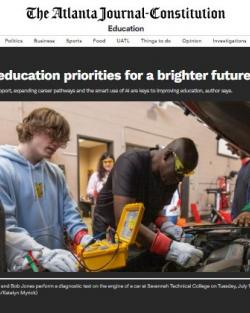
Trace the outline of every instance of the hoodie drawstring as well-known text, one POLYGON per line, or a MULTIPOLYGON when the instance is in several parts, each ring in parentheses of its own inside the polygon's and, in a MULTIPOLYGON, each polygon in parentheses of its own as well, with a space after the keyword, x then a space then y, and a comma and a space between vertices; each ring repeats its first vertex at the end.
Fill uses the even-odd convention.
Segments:
MULTIPOLYGON (((43 212, 43 209, 40 202, 41 200, 39 196, 39 195, 37 184, 38 183, 34 182, 33 175, 33 171, 32 166, 28 160, 27 162, 29 170, 29 175, 33 192, 34 199, 38 205, 38 207, 42 222, 43 222, 44 227, 47 227, 47 223, 43 212)), ((45 196, 44 191, 44 163, 42 162, 40 163, 41 169, 41 180, 42 178, 41 186, 38 187, 42 189, 41 190, 40 192, 43 197, 45 196)))
POLYGON ((34 200, 35 200, 37 199, 34 187, 33 175, 32 170, 31 164, 27 161, 27 163, 29 171, 29 175, 31 183, 33 195, 34 196, 34 200))

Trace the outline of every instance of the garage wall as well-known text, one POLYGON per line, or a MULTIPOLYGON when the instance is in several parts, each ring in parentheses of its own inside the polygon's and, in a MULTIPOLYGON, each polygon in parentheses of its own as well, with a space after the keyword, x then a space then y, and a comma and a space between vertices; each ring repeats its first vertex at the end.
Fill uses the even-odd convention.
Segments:
POLYGON ((192 138, 196 142, 200 156, 200 161, 194 176, 191 177, 190 183, 190 201, 194 202, 198 202, 201 208, 207 205, 208 198, 204 190, 209 187, 215 187, 216 178, 220 175, 227 175, 232 170, 238 170, 240 165, 238 160, 231 159, 217 155, 217 143, 215 139, 215 134, 201 124, 192 116, 184 116, 183 111, 178 108, 171 106, 164 108, 160 108, 149 102, 1 102, 0 131, 0 144, 6 143, 13 144, 17 143, 15 128, 16 124, 33 109, 44 106, 53 108, 63 114, 69 122, 71 126, 71 140, 65 150, 58 150, 53 159, 56 163, 65 165, 67 180, 70 186, 73 196, 77 199, 77 135, 93 137, 114 142, 114 155, 116 159, 125 149, 126 143, 135 145, 152 147, 157 144, 161 144, 165 145, 175 138, 184 136, 192 138))

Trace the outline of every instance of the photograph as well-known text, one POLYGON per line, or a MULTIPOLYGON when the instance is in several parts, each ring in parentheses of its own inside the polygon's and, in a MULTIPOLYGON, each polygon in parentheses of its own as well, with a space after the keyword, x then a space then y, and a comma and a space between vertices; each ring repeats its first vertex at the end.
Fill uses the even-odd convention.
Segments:
POLYGON ((139 102, 113 101, 99 102, 1 102, 0 145, 0 178, 1 223, 6 231, 1 231, 1 271, 17 272, 125 272, 249 272, 249 227, 250 216, 249 202, 250 146, 246 139, 249 133, 250 102, 169 101, 139 102), (220 153, 218 143, 224 137, 224 153, 220 153))

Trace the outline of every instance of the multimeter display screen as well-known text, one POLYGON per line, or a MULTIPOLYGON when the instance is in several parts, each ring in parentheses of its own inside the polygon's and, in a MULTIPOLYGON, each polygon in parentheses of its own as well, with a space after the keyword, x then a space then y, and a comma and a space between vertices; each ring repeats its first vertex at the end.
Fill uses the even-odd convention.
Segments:
POLYGON ((132 237, 134 229, 135 229, 136 223, 138 217, 139 211, 128 211, 126 214, 125 221, 122 229, 121 236, 123 238, 128 240, 132 237))

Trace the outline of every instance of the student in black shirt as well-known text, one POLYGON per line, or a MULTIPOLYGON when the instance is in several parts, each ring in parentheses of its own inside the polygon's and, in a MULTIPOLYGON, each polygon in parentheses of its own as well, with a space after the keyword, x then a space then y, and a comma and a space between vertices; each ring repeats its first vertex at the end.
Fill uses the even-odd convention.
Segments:
POLYGON ((161 216, 161 212, 164 206, 169 203, 178 185, 183 179, 184 175, 190 175, 197 165, 198 161, 198 153, 193 141, 187 138, 180 138, 173 141, 162 150, 129 151, 122 154, 118 159, 107 181, 99 195, 94 213, 93 228, 95 234, 103 232, 110 226, 114 228, 118 222, 124 206, 129 203, 140 202, 144 204, 145 210, 142 222, 137 239, 140 243, 146 247, 153 253, 166 257, 166 260, 174 261, 184 267, 188 267, 196 265, 203 255, 201 251, 186 243, 173 241, 161 231, 166 231, 167 220, 165 216, 161 216), (149 227, 152 222, 158 227, 159 232, 153 232, 149 227))

